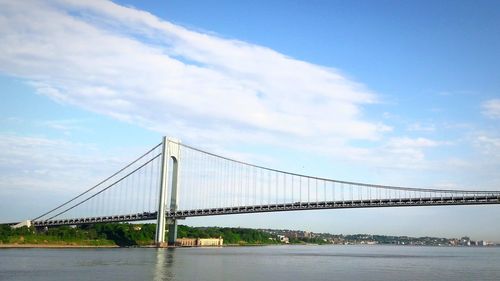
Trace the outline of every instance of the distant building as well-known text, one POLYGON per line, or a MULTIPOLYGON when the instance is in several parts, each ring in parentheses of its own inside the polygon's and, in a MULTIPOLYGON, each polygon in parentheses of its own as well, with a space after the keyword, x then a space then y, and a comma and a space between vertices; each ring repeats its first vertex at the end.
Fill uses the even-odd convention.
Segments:
POLYGON ((460 240, 460 244, 463 246, 471 246, 471 242, 469 237, 462 237, 460 240))
POLYGON ((176 241, 176 246, 185 247, 207 247, 214 246, 218 247, 223 246, 223 239, 224 238, 221 237, 217 238, 178 238, 176 241))
POLYGON ((287 244, 289 244, 289 238, 283 235, 278 235, 278 238, 280 242, 287 244))
POLYGON ((475 244, 477 246, 487 246, 488 244, 486 241, 482 240, 480 241, 476 241, 475 244))
POLYGON ((176 240, 176 246, 185 247, 196 247, 197 245, 197 238, 179 238, 177 239, 176 240))
POLYGON ((196 246, 222 246, 223 244, 223 238, 221 237, 217 238, 199 238, 198 241, 198 245, 196 246))

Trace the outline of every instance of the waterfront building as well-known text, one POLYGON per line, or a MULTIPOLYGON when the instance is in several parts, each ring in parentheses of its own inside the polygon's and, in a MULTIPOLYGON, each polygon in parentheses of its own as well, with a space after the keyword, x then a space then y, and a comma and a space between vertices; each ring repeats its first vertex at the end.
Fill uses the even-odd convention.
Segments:
POLYGON ((176 241, 176 246, 185 247, 207 247, 214 246, 218 247, 223 246, 223 239, 224 238, 221 237, 217 238, 178 238, 176 241))
POLYGON ((279 241, 286 244, 289 244, 289 238, 283 235, 278 235, 279 241))

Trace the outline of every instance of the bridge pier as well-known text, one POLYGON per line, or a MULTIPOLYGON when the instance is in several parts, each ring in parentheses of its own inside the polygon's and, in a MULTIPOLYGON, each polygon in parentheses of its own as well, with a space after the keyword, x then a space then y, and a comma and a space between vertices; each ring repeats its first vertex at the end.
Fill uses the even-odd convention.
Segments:
POLYGON ((175 244, 177 237, 177 220, 175 219, 169 219, 168 226, 168 246, 175 246, 175 244))
POLYGON ((171 181, 170 204, 170 212, 173 213, 177 210, 178 200, 177 196, 179 183, 180 161, 180 142, 176 140, 164 137, 162 145, 162 160, 161 179, 159 197, 159 203, 157 215, 157 225, 155 239, 155 243, 157 247, 165 247, 167 243, 165 243, 165 224, 168 223, 169 234, 168 239, 168 245, 174 246, 177 236, 177 223, 176 219, 170 219, 166 220, 166 206, 168 191, 169 181, 171 181), (172 159, 172 169, 171 180, 169 173, 169 160, 172 159))

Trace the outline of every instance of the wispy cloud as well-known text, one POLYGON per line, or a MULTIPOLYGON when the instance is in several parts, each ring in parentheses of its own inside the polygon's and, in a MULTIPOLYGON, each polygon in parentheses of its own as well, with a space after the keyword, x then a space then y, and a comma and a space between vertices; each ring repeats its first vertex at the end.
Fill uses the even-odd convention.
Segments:
POLYGON ((500 99, 492 99, 482 103, 482 114, 492 119, 500 119, 500 99))
POLYGON ((73 143, 60 139, 54 139, 43 137, 31 137, 9 134, 0 134, 0 191, 11 189, 12 190, 52 191, 73 193, 89 186, 113 171, 125 162, 120 157, 109 155, 87 144, 73 143))
POLYGON ((362 161, 363 157, 367 161, 372 162, 374 166, 391 169, 395 168, 408 170, 417 169, 434 169, 435 165, 426 158, 426 150, 446 145, 448 145, 448 142, 434 140, 420 137, 416 138, 404 137, 394 137, 388 139, 383 146, 371 150, 367 150, 367 154, 358 160, 362 161))
POLYGON ((89 131, 89 128, 84 126, 86 125, 82 123, 86 121, 82 119, 61 119, 59 120, 52 120, 38 121, 39 125, 45 127, 61 132, 65 135, 71 135, 73 132, 78 131, 89 131))
POLYGON ((416 122, 409 125, 408 125, 407 129, 408 131, 421 132, 432 132, 436 131, 436 126, 433 124, 424 124, 417 122, 416 122))
POLYGON ((489 160, 496 159, 500 161, 500 137, 497 137, 486 134, 480 134, 476 136, 475 142, 476 148, 478 148, 481 153, 489 158, 489 160))
POLYGON ((132 149, 127 153, 114 153, 108 149, 102 150, 91 144, 71 142, 63 139, 38 136, 25 136, 14 134, 0 133, 0 195, 1 201, 0 208, 1 220, 17 220, 29 218, 44 211, 90 187, 111 174, 130 160, 126 155, 134 154, 132 149))
MULTIPOLYGON (((202 143, 216 151, 248 158, 244 155, 232 152, 227 144, 249 144, 299 147, 332 156, 343 161, 354 161, 360 165, 414 169, 428 166, 426 151, 447 144, 428 138, 398 136, 386 122, 392 122, 388 115, 384 121, 370 119, 363 114, 363 108, 378 102, 377 94, 336 69, 317 65, 289 57, 269 48, 183 27, 158 18, 149 13, 132 8, 124 7, 108 1, 0 1, 0 72, 25 79, 40 93, 62 103, 74 105, 128 122, 197 144, 202 143)), ((78 129, 78 122, 47 122, 46 126, 64 131, 78 129)), ((433 126, 416 123, 408 129, 417 132, 429 132, 435 130, 433 126)), ((27 145, 24 149, 28 155, 31 148, 27 145)))
POLYGON ((73 104, 126 121, 133 122, 164 133, 198 141, 202 138, 218 141, 245 141, 244 135, 251 135, 250 140, 264 142, 270 139, 299 138, 306 140, 312 138, 370 139, 377 139, 389 126, 363 119, 361 105, 377 102, 376 96, 363 85, 348 78, 336 69, 319 66, 291 58, 265 47, 190 30, 158 18, 145 12, 104 1, 91 1, 19 2, 3 1, 0 15, 0 71, 28 79, 39 92, 61 102, 73 104))

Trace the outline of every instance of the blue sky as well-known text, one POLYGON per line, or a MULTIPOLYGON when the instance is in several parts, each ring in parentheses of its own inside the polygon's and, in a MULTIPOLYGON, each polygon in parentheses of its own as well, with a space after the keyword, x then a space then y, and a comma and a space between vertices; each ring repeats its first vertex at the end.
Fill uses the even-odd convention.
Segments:
MULTIPOLYGON (((0 2, 0 82, 2 101, 0 108, 0 221, 19 220, 41 212, 87 188, 159 141, 163 135, 176 137, 189 144, 238 159, 294 172, 345 180, 423 187, 481 190, 500 190, 500 78, 500 7, 496 1, 194 1, 155 1, 79 2, 62 0, 51 2, 0 2)), ((187 220, 187 224, 290 228, 337 233, 364 233, 453 236, 470 235, 474 238, 500 241, 500 227, 490 223, 500 218, 497 206, 478 207, 373 209, 234 216, 187 220)))

